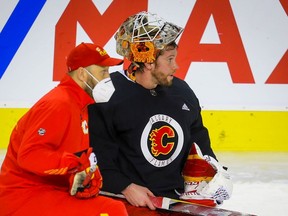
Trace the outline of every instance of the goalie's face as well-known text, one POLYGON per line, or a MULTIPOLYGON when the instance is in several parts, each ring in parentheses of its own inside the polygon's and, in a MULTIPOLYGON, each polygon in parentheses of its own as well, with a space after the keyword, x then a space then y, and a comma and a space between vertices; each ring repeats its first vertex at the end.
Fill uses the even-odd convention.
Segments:
POLYGON ((178 68, 177 61, 176 63, 177 52, 177 48, 175 47, 167 47, 163 52, 157 59, 155 63, 154 62, 155 66, 154 70, 152 70, 151 74, 153 78, 156 85, 167 86, 171 86, 173 80, 174 74, 178 68))

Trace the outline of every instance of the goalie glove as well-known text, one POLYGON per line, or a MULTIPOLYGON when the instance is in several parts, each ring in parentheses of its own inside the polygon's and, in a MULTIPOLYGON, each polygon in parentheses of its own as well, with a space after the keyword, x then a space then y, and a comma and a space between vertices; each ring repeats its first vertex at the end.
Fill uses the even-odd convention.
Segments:
POLYGON ((70 195, 74 196, 78 198, 89 198, 98 195, 100 190, 102 186, 102 177, 98 166, 97 165, 97 161, 96 156, 94 152, 92 152, 92 148, 88 148, 87 152, 83 152, 80 157, 79 160, 80 165, 77 171, 71 175, 69 179, 70 185, 70 195))
POLYGON ((211 206, 215 206, 223 203, 223 200, 229 199, 232 193, 233 185, 229 173, 213 158, 207 155, 203 156, 201 151, 197 144, 193 143, 188 157, 182 172, 184 179, 184 193, 180 195, 180 199, 194 203, 204 205, 211 206))

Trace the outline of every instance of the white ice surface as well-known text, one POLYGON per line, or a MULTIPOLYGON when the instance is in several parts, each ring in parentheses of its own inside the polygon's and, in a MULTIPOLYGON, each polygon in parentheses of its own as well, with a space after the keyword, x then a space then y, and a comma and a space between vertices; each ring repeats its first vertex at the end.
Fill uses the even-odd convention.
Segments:
POLYGON ((224 202, 224 204, 220 207, 224 208, 249 213, 253 213, 260 216, 288 216, 288 153, 274 152, 243 153, 235 152, 233 153, 217 153, 218 160, 224 165, 229 166, 229 171, 233 179, 234 183, 233 193, 231 199, 224 202))
MULTIPOLYGON (((260 152, 254 153, 225 152, 225 153, 216 152, 218 159, 221 163, 221 164, 229 167, 229 171, 234 181, 234 187, 232 196, 230 200, 225 201, 221 208, 224 208, 248 213, 252 213, 261 216, 284 216, 288 215, 288 153, 275 152, 271 153, 264 153, 260 152)), ((6 152, 5 150, 0 150, 0 165, 2 162, 6 152)))

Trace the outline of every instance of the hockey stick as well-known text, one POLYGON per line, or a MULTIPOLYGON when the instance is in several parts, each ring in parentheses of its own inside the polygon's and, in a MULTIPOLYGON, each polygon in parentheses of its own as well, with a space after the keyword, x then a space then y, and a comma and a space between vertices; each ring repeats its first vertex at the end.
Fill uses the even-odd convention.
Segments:
POLYGON ((256 215, 244 213, 231 210, 214 207, 205 206, 191 203, 189 202, 184 201, 165 197, 151 197, 151 199, 156 208, 163 209, 175 212, 180 212, 188 214, 188 215, 207 216, 215 215, 220 216, 254 216, 256 215))
POLYGON ((104 191, 100 191, 99 194, 105 196, 113 197, 118 198, 126 199, 124 195, 120 194, 117 194, 109 192, 104 191))
MULTIPOLYGON (((188 215, 201 216, 209 216, 213 215, 222 216, 256 216, 256 215, 225 209, 214 207, 205 206, 201 205, 193 204, 189 202, 184 201, 165 197, 149 197, 156 208, 161 209, 172 212, 184 213, 188 215)), ((111 193, 110 192, 100 191, 100 194, 103 195, 112 197, 125 199, 124 195, 111 193)))

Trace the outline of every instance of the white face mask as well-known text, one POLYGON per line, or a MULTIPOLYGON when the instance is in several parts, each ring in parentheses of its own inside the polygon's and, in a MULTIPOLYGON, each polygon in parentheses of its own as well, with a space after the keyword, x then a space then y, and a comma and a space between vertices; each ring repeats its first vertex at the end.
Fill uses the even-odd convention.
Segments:
POLYGON ((115 90, 114 86, 110 77, 104 79, 99 82, 98 83, 94 88, 92 92, 93 96, 94 99, 96 103, 101 103, 108 102, 113 94, 115 90))
POLYGON ((115 90, 114 86, 110 77, 104 79, 100 81, 97 80, 89 71, 84 68, 86 71, 97 83, 93 89, 84 81, 87 87, 91 89, 93 97, 96 103, 101 103, 108 102, 113 94, 115 90))

